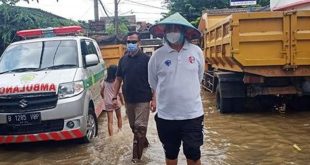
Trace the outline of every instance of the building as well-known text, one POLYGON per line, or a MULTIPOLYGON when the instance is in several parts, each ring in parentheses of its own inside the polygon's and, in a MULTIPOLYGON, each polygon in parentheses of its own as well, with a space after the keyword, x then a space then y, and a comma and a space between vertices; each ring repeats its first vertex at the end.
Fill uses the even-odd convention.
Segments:
POLYGON ((141 42, 141 46, 140 44, 141 49, 143 52, 144 53, 150 56, 154 53, 155 50, 162 46, 163 42, 163 41, 164 40, 160 39, 156 38, 158 39, 142 39, 141 42))
POLYGON ((137 22, 137 26, 136 30, 137 29, 136 31, 140 33, 140 38, 143 39, 151 39, 152 37, 149 31, 149 28, 153 25, 144 21, 141 22, 137 22))

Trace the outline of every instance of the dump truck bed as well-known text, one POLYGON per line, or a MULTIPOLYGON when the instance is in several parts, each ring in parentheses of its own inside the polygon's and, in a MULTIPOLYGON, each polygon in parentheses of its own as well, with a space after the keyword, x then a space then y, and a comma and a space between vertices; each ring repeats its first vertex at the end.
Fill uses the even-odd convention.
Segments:
POLYGON ((238 13, 232 14, 206 30, 205 35, 204 49, 207 62, 217 69, 230 71, 243 72, 270 77, 297 76, 310 76, 310 11, 292 11, 290 12, 270 12, 238 13))
POLYGON ((107 66, 114 65, 118 65, 119 59, 124 55, 125 51, 125 46, 121 44, 116 44, 118 45, 110 45, 102 46, 100 47, 102 56, 105 61, 105 62, 107 66))

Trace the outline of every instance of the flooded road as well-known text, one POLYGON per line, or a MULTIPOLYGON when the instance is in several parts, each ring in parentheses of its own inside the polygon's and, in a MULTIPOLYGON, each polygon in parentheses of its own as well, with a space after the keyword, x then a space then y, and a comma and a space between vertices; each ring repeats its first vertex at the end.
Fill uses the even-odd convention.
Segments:
MULTIPOLYGON (((226 164, 282 164, 295 165, 309 164, 310 160, 310 109, 306 112, 298 112, 280 113, 276 111, 263 111, 239 114, 221 114, 216 110, 213 96, 204 92, 203 94, 205 110, 204 144, 202 147, 202 163, 211 165, 226 164)), ((125 116, 123 130, 110 137, 108 136, 107 129, 106 113, 99 118, 99 136, 92 144, 79 144, 75 141, 31 143, 22 144, 4 145, 0 145, 0 164, 64 164, 81 164, 126 165, 131 164, 131 147, 133 137, 125 116)), ((154 114, 151 114, 148 132, 148 137, 151 146, 145 152, 141 164, 153 165, 164 164, 164 153, 158 138, 154 121, 154 114)), ((179 160, 179 164, 186 164, 184 156, 181 149, 179 160)))

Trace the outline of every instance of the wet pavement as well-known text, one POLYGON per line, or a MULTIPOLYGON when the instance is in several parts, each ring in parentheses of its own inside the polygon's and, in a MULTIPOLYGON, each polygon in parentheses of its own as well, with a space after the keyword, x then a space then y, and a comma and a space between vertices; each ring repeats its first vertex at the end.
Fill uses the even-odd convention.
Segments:
MULTIPOLYGON (((310 160, 310 106, 309 111, 297 112, 293 112, 289 111, 285 113, 274 110, 260 111, 238 114, 221 114, 216 110, 213 95, 203 92, 203 100, 205 108, 205 113, 204 144, 202 147, 202 164, 218 165, 235 164, 279 164, 298 165, 309 164, 310 160)), ((45 164, 80 164, 127 165, 131 164, 131 147, 133 137, 126 118, 124 116, 123 126, 123 130, 110 137, 108 135, 106 114, 102 114, 99 120, 99 136, 92 144, 80 144, 76 141, 50 142, 31 143, 7 145, 0 145, 0 164, 45 164)), ((153 165, 164 164, 164 153, 158 138, 154 121, 154 114, 151 114, 148 132, 148 137, 151 146, 146 150, 139 164, 153 165)), ((179 165, 187 164, 181 150, 179 157, 179 165)), ((115 131, 118 126, 114 125, 115 131)))

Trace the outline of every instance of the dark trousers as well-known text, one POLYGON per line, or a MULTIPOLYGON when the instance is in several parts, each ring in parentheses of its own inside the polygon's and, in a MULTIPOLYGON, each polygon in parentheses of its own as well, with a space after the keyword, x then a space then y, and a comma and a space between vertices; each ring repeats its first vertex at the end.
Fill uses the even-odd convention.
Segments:
POLYGON ((155 118, 159 138, 163 145, 165 152, 166 158, 172 160, 177 159, 181 144, 183 141, 183 151, 187 159, 194 160, 199 160, 201 156, 200 146, 203 144, 203 121, 204 115, 197 118, 185 120, 167 120, 159 118, 156 113, 155 118))

